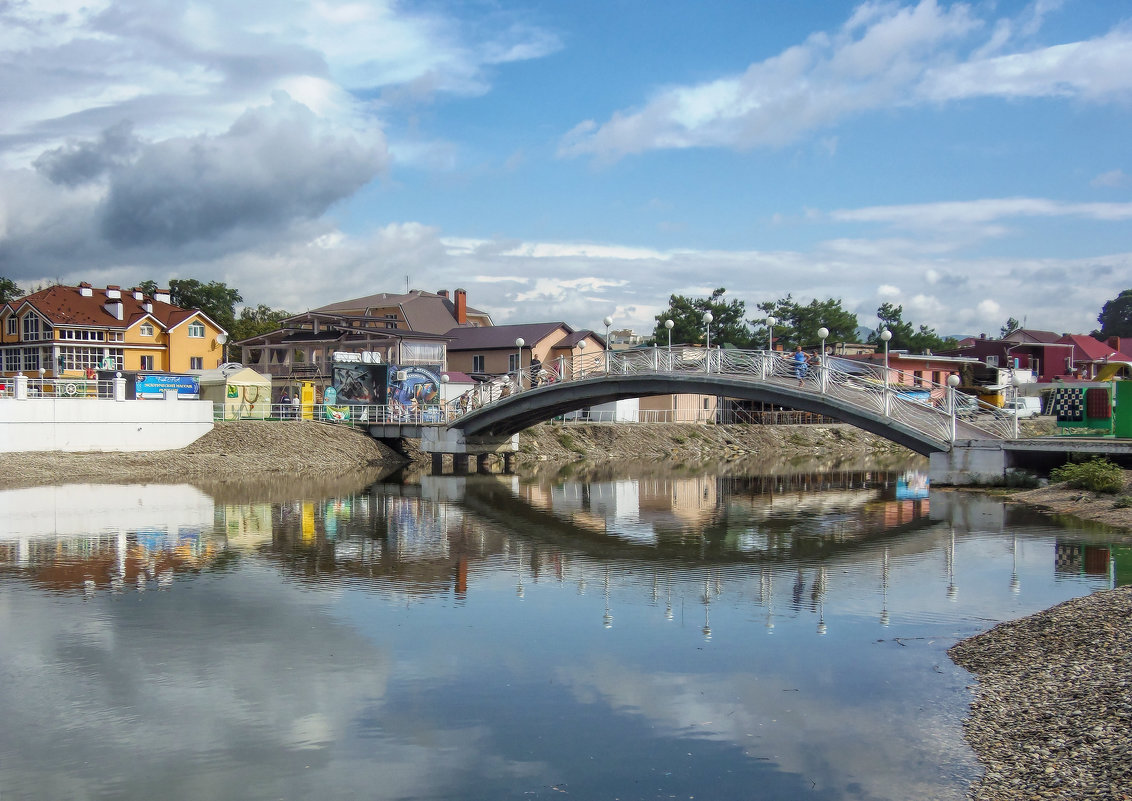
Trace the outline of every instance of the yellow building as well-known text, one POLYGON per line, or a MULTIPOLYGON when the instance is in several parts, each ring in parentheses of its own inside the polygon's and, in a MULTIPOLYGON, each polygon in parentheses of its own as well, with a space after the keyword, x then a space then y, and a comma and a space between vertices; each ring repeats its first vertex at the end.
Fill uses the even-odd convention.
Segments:
POLYGON ((42 369, 46 377, 93 376, 99 370, 188 373, 217 368, 222 362, 227 332, 200 311, 171 305, 168 290, 157 290, 151 297, 139 289, 124 290, 112 285, 100 290, 85 282, 76 287, 52 286, 0 306, 0 373, 10 376, 20 372, 33 377, 42 369))

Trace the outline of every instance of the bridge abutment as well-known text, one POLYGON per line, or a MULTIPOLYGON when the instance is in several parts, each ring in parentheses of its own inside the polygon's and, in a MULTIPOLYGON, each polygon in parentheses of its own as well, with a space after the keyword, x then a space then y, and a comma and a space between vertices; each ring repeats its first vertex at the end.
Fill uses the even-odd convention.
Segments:
POLYGON ((1008 459, 1004 441, 982 440, 973 440, 964 442, 956 442, 949 451, 939 451, 929 455, 929 469, 930 479, 933 484, 952 485, 958 486, 978 484, 998 484, 1003 481, 1008 465, 1008 459))

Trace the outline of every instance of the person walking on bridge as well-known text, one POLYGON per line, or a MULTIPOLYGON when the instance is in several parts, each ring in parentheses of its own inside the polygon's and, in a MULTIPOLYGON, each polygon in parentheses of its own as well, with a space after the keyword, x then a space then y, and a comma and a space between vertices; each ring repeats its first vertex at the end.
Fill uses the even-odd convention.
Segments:
POLYGON ((809 356, 803 350, 799 343, 793 355, 794 369, 800 387, 804 386, 804 379, 807 372, 809 361, 809 356))

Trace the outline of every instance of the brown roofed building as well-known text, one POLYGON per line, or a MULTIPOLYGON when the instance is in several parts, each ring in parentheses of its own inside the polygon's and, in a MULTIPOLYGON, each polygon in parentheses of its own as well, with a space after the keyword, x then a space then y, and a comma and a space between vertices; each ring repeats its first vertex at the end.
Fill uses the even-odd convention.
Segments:
POLYGON ((576 331, 564 321, 496 326, 485 328, 459 327, 450 330, 444 335, 450 339, 447 347, 449 369, 462 371, 476 377, 501 375, 515 372, 520 366, 526 375, 534 362, 554 377, 571 368, 575 359, 586 353, 601 353, 605 347, 604 338, 589 330, 576 331), (524 342, 521 347, 516 344, 520 339, 524 342))
POLYGON ((98 369, 184 373, 216 368, 223 360, 225 331, 201 311, 171 305, 168 291, 159 290, 151 296, 136 288, 125 290, 113 285, 98 289, 85 282, 76 287, 53 286, 0 305, 0 367, 5 375, 45 373, 49 377, 85 376, 98 369))

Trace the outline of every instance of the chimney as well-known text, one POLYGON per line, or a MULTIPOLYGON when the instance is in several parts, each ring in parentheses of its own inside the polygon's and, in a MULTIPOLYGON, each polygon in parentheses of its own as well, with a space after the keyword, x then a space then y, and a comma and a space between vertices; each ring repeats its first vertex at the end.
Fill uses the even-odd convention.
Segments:
POLYGON ((79 292, 80 296, 85 297, 93 297, 93 289, 91 284, 87 282, 83 282, 79 284, 79 292))
POLYGON ((455 290, 455 317, 458 325, 465 325, 467 322, 467 313, 466 290, 459 288, 455 290))
POLYGON ((153 296, 155 301, 167 304, 171 302, 169 289, 156 289, 153 296))
POLYGON ((121 299, 121 290, 119 285, 107 285, 105 292, 107 298, 112 300, 117 299, 121 299))
POLYGON ((437 293, 439 297, 447 299, 449 296, 449 291, 446 289, 440 289, 437 293))

